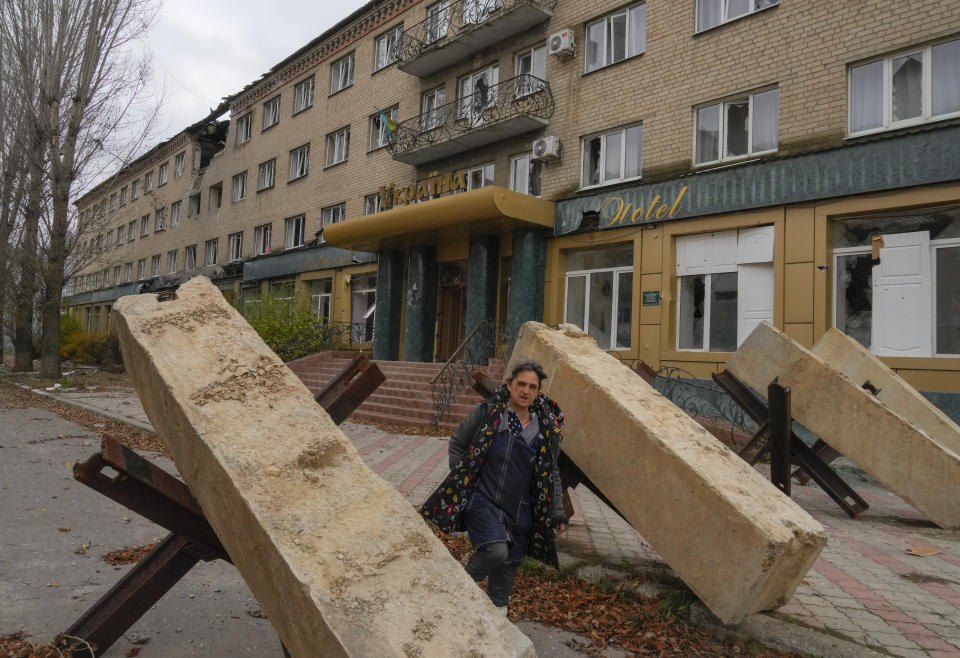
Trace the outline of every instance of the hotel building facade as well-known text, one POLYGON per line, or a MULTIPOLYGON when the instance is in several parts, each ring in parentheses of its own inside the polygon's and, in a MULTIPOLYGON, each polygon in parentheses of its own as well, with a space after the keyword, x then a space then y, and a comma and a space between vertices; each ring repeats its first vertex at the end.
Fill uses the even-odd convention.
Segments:
POLYGON ((356 340, 371 344, 375 359, 444 362, 481 322, 512 332, 527 319, 578 324, 616 355, 709 378, 758 322, 769 321, 808 347, 831 326, 852 335, 918 388, 955 412, 960 379, 960 5, 929 0, 831 3, 790 0, 690 0, 634 3, 550 0, 374 0, 228 98, 218 111, 153 149, 77 201, 83 221, 103 227, 86 242, 99 256, 72 282, 64 303, 90 331, 107 331, 111 302, 120 296, 205 274, 240 304, 264 293, 309 295, 315 312, 332 322, 352 323, 356 340))

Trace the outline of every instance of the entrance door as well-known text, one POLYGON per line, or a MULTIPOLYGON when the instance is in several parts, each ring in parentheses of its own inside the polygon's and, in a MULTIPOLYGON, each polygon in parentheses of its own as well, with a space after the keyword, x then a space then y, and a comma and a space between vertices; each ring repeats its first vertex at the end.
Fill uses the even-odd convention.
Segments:
POLYGON ((438 336, 436 362, 446 362, 464 339, 464 331, 463 327, 466 303, 466 261, 458 263, 442 263, 439 267, 439 277, 438 311, 437 330, 438 336))

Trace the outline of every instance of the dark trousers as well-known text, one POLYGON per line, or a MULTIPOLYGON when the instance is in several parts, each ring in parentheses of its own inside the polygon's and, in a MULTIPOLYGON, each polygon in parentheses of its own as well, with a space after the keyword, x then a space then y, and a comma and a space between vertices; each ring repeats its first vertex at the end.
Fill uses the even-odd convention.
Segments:
POLYGON ((497 606, 507 606, 511 594, 514 580, 519 563, 510 561, 508 547, 506 542, 491 542, 480 547, 466 565, 466 571, 477 583, 481 582, 484 578, 488 578, 487 591, 492 602, 497 606))

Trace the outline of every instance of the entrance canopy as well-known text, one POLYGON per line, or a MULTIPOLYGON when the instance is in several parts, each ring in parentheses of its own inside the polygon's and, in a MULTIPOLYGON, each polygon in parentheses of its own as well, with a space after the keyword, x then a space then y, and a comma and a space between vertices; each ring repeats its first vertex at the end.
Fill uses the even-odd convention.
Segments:
POLYGON ((516 225, 531 225, 553 229, 555 203, 495 186, 486 187, 399 207, 379 213, 350 218, 342 222, 324 226, 324 236, 329 245, 359 251, 375 252, 383 248, 395 249, 417 244, 435 244, 471 234, 497 234, 516 225))

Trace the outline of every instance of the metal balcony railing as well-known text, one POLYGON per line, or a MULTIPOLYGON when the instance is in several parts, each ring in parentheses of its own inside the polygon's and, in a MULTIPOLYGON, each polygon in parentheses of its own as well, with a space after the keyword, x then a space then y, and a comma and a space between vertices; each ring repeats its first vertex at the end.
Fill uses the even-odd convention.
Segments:
MULTIPOLYGON (((533 118, 544 123, 552 117, 555 105, 549 84, 544 80, 528 74, 522 74, 494 85, 480 89, 471 94, 437 107, 417 116, 400 122, 391 138, 388 148, 392 156, 399 159, 405 154, 448 141, 513 118, 533 118)), ((529 130, 538 126, 521 126, 521 130, 529 130)))
POLYGON ((522 29, 530 20, 543 21, 556 4, 556 0, 442 0, 428 7, 426 19, 404 30, 397 44, 395 53, 401 69, 418 59, 427 51, 442 47, 459 36, 482 25, 492 25, 500 18, 511 13, 515 8, 530 15, 535 11, 538 17, 519 22, 513 28, 504 31, 503 38, 510 36, 518 29, 522 29))

